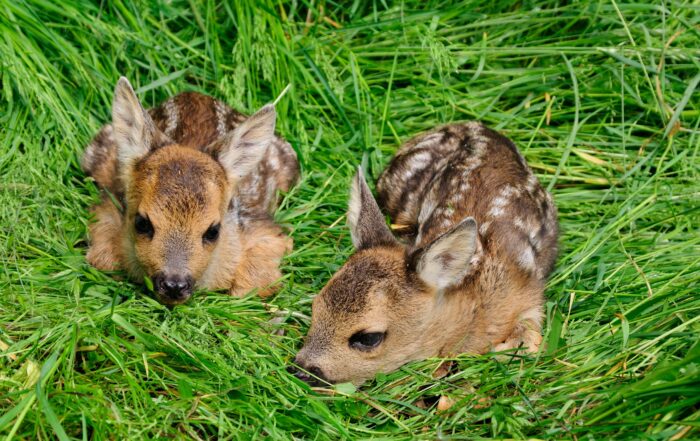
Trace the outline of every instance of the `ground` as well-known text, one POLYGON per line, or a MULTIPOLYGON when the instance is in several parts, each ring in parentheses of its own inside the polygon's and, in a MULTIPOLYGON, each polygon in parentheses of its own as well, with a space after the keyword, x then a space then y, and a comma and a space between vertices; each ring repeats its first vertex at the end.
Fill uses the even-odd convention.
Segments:
POLYGON ((0 265, 0 433, 8 439, 291 438, 477 439, 482 437, 593 439, 675 439, 700 437, 700 221, 700 99, 700 10, 697 2, 545 1, 455 2, 422 0, 349 2, 216 1, 109 2, 30 0, 0 3, 0 265), (513 139, 558 204, 562 232, 557 268, 547 287, 545 349, 535 355, 502 360, 491 355, 456 357, 453 369, 441 378, 433 378, 443 359, 413 363, 358 388, 311 389, 285 372, 308 329, 311 299, 353 250, 344 218, 350 179, 357 165, 365 166, 372 183, 403 140, 435 124, 480 119, 513 139), (128 77, 148 107, 181 90, 195 90, 213 95, 248 113, 274 98, 289 83, 292 89, 278 104, 278 130, 298 151, 303 171, 302 182, 283 198, 277 218, 295 239, 295 250, 284 260, 281 292, 264 301, 254 295, 241 299, 214 292, 199 292, 190 304, 169 310, 143 295, 139 286, 89 267, 85 260, 88 207, 99 198, 96 186, 79 170, 78 159, 89 138, 109 119, 112 89, 120 74, 128 77))

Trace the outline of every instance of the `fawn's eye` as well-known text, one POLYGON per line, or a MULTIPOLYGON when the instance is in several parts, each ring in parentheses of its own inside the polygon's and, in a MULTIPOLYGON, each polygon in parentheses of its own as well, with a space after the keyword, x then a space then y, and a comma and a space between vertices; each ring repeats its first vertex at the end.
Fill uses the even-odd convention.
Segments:
POLYGON ((216 242, 219 236, 220 228, 220 224, 213 224, 207 229, 203 235, 203 242, 206 243, 212 243, 216 242))
POLYGON ((137 213, 136 215, 134 224, 135 230, 138 234, 145 235, 149 237, 153 237, 154 232, 154 228, 152 223, 148 218, 137 213))
POLYGON ((361 331, 352 335, 349 340, 349 344, 351 348, 356 349, 363 351, 369 351, 376 348, 384 339, 387 333, 383 332, 367 332, 361 331))

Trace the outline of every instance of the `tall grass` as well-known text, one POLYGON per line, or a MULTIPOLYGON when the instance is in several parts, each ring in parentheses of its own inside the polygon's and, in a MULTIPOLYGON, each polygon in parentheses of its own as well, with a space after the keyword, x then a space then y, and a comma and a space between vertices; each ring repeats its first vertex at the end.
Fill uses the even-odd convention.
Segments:
POLYGON ((213 1, 111 2, 24 0, 0 3, 0 263, 0 432, 6 439, 241 438, 308 438, 475 439, 483 437, 682 439, 700 437, 700 209, 700 5, 691 1, 634 2, 581 0, 576 2, 506 0, 499 2, 408 0, 403 2, 213 1), (513 138, 558 203, 562 232, 559 265, 547 288, 546 349, 536 356, 500 361, 489 355, 456 357, 456 369, 441 379, 431 377, 442 359, 413 363, 357 389, 344 385, 331 389, 311 389, 285 372, 309 325, 311 299, 352 251, 344 217, 349 179, 356 164, 366 164, 375 178, 403 139, 437 124, 479 118, 513 138), (84 260, 88 208, 99 194, 76 165, 84 145, 109 116, 112 89, 119 74, 129 77, 146 106, 182 90, 196 90, 222 98, 242 111, 251 111, 272 99, 290 82, 292 91, 279 103, 278 129, 299 152, 304 178, 285 198, 277 217, 295 238, 295 249, 284 262, 284 289, 269 301, 202 292, 191 303, 170 311, 140 294, 140 287, 90 268, 84 260), (451 397, 456 404, 441 413, 434 403, 437 396, 451 397))

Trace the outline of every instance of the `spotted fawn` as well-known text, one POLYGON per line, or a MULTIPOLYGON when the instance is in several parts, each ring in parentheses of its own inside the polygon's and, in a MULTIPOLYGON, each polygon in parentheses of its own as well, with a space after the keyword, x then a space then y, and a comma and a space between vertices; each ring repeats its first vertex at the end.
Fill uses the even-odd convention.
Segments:
POLYGON ((214 98, 197 93, 182 93, 149 110, 143 108, 128 81, 122 77, 116 85, 112 113, 112 123, 104 126, 85 150, 81 163, 85 172, 95 180, 102 193, 101 202, 91 209, 96 219, 89 227, 90 242, 86 260, 100 270, 125 270, 134 281, 152 280, 155 296, 161 303, 173 305, 185 302, 196 288, 225 289, 234 295, 242 295, 257 287, 261 296, 274 292, 274 283, 280 276, 279 263, 284 254, 292 249, 292 241, 272 219, 277 203, 277 191, 287 191, 299 177, 299 167, 295 152, 286 141, 274 134, 276 115, 273 105, 266 105, 249 118, 214 98))
POLYGON ((379 372, 390 372, 410 361, 462 353, 481 353, 519 348, 530 352, 537 351, 542 339, 543 289, 556 260, 558 228, 556 208, 549 193, 544 190, 511 140, 478 122, 450 125, 419 135, 403 145, 379 179, 377 185, 378 205, 359 170, 352 184, 348 214, 348 221, 355 252, 313 300, 311 326, 304 345, 294 363, 304 369, 296 374, 305 381, 346 382, 362 383, 379 372), (402 230, 402 240, 398 240, 386 224, 381 207, 402 230))

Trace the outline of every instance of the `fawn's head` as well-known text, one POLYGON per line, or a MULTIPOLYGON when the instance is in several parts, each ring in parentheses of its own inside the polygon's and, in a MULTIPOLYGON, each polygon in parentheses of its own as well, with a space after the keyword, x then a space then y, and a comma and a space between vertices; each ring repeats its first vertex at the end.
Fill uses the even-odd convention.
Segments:
POLYGON ((195 284, 206 269, 217 246, 229 232, 232 222, 226 220, 236 183, 258 164, 274 136, 275 112, 272 106, 266 106, 231 131, 215 141, 218 145, 210 150, 219 152, 217 159, 196 149, 179 145, 162 133, 140 103, 128 81, 122 77, 116 85, 112 114, 113 124, 120 174, 126 192, 125 239, 131 251, 129 264, 138 272, 153 279, 156 296, 160 302, 173 305, 184 302, 190 297, 195 284))
MULTIPOLYGON (((459 285, 470 270, 470 261, 477 248, 477 223, 471 218, 467 218, 423 248, 414 250, 399 243, 392 234, 360 171, 357 172, 351 191, 348 218, 353 244, 357 250, 314 299, 312 307, 312 322, 305 344, 296 357, 295 364, 317 377, 331 383, 350 381, 359 384, 380 372, 390 372, 410 361, 436 355, 440 348, 438 341, 431 341, 429 329, 435 322, 435 311, 445 291, 459 285)), ((314 380, 304 373, 297 373, 306 382, 314 380)))

